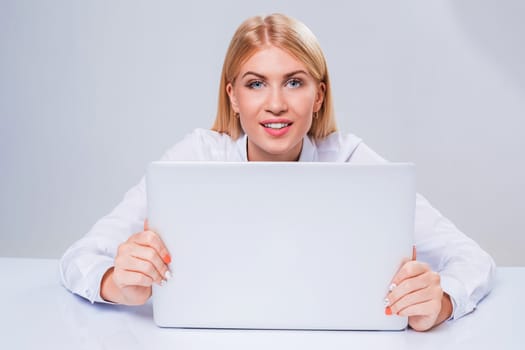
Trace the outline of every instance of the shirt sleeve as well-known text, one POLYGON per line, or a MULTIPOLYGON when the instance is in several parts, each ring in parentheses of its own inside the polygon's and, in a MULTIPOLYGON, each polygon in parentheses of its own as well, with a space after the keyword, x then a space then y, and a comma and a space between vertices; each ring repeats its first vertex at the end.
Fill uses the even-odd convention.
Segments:
POLYGON ((477 305, 491 290, 494 278, 495 264, 492 258, 475 242, 464 234, 449 220, 434 208, 430 204, 424 197, 418 195, 416 200, 415 237, 418 254, 418 259, 428 263, 432 269, 440 274, 442 288, 451 298, 453 308, 452 319, 457 319, 473 311, 477 305))
MULTIPOLYGON (((449 220, 436 209, 421 195, 417 193, 415 212, 415 229, 414 236, 418 259, 428 264, 432 269, 440 274, 441 288, 450 296, 453 306, 453 311, 451 319, 457 319, 473 311, 477 305, 492 289, 495 271, 495 264, 492 258, 475 242, 463 233, 449 220)), ((355 163, 375 163, 387 161, 373 151, 365 143, 360 143, 348 161, 355 163)))
POLYGON ((146 202, 145 183, 144 178, 126 193, 123 199, 111 213, 98 221, 86 235, 72 245, 65 253, 60 261, 60 273, 63 285, 72 292, 81 296, 92 302, 105 302, 100 296, 100 282, 105 272, 112 266, 119 245, 125 241, 134 233, 142 231, 147 207, 146 202))
MULTIPOLYGON (((97 302, 105 302, 100 295, 100 286, 101 280, 106 271, 114 265, 114 261, 119 245, 127 240, 132 234, 142 231, 147 212, 147 202, 145 180, 144 176, 138 184, 128 191, 121 202, 115 207, 113 211, 96 222, 89 232, 66 250, 59 263, 59 267, 62 283, 67 289, 76 294, 87 299, 92 303, 97 302)), ((199 158, 202 151, 198 144, 200 133, 193 133, 171 148, 162 156, 160 160, 191 160, 199 158)))

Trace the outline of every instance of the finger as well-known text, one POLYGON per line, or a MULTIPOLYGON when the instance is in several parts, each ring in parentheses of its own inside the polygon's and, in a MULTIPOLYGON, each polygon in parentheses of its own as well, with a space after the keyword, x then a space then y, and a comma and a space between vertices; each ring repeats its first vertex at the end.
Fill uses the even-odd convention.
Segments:
POLYGON ((131 236, 130 240, 135 243, 139 245, 150 247, 156 250, 156 251, 161 258, 164 263, 167 264, 171 263, 171 257, 164 243, 161 239, 159 235, 152 231, 145 231, 131 236))
POLYGON ((427 272, 412 278, 405 279, 398 285, 389 292, 386 297, 390 305, 392 305, 405 296, 409 294, 431 286, 432 282, 432 277, 430 276, 431 272, 427 272))
MULTIPOLYGON (((396 270, 396 275, 397 275, 402 267, 409 261, 415 261, 417 256, 416 253, 416 247, 414 244, 412 247, 412 255, 411 259, 405 257, 403 258, 397 271, 396 270)), ((394 277, 391 281, 391 283, 389 289, 390 291, 398 285, 396 284, 394 280, 395 276, 394 277)))
POLYGON ((404 265, 405 264, 409 261, 411 261, 407 258, 405 256, 401 261, 399 266, 394 276, 390 282, 390 284, 389 291, 390 291, 398 285, 394 282, 394 280, 401 269, 404 265))
POLYGON ((399 287, 401 282, 409 278, 412 278, 431 270, 427 264, 420 262, 411 260, 404 263, 396 274, 392 280, 392 283, 399 287))
MULTIPOLYGON (((119 247, 115 261, 115 266, 122 269, 129 270, 129 269, 134 270, 130 266, 135 263, 132 259, 140 259, 149 262, 151 265, 163 279, 167 279, 171 277, 168 273, 168 268, 154 248, 147 246, 138 244, 134 242, 127 242, 119 247)), ((153 274, 149 274, 154 280, 159 281, 153 274)), ((147 270, 141 270, 145 274, 147 270)))
POLYGON ((154 263, 149 260, 142 259, 134 256, 126 257, 127 260, 124 267, 122 264, 121 266, 124 270, 138 272, 143 274, 151 278, 155 282, 160 284, 163 279, 164 274, 154 265, 154 263))
POLYGON ((413 305, 427 302, 439 298, 439 290, 431 287, 427 287, 404 295, 395 302, 390 306, 392 313, 398 314, 405 309, 413 305))
POLYGON ((171 275, 167 275, 169 270, 167 266, 156 250, 148 246, 137 245, 132 249, 131 256, 136 258, 142 260, 149 262, 154 268, 162 279, 168 279, 171 275))
POLYGON ((114 278, 116 285, 120 288, 131 286, 151 287, 154 282, 150 277, 142 273, 136 271, 124 270, 119 270, 115 269, 114 278))
POLYGON ((418 316, 437 315, 439 312, 440 304, 441 303, 434 299, 426 301, 408 306, 397 313, 398 316, 418 316))

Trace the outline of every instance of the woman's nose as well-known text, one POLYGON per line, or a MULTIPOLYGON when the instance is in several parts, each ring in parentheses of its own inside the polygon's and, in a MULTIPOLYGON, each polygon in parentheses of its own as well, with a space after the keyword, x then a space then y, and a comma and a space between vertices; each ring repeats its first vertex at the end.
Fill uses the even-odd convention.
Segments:
POLYGON ((287 105, 285 97, 283 91, 279 88, 272 88, 269 94, 266 107, 266 111, 267 111, 275 115, 280 115, 287 111, 287 105))

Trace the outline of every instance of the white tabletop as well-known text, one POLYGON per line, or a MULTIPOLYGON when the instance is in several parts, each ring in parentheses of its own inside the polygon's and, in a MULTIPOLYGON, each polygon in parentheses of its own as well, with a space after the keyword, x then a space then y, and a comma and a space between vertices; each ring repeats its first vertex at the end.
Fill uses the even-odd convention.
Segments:
POLYGON ((371 349, 389 348, 394 349, 523 349, 520 332, 525 332, 525 307, 521 300, 525 298, 525 267, 512 267, 498 268, 495 289, 479 306, 475 312, 456 321, 448 322, 428 332, 420 333, 410 330, 395 332, 318 331, 220 330, 167 329, 158 327, 153 323, 151 303, 139 307, 93 304, 70 293, 61 286, 58 273, 58 260, 0 258, 0 273, 2 277, 0 292, 0 347, 4 349, 128 349, 280 349, 348 349, 352 348, 371 349))

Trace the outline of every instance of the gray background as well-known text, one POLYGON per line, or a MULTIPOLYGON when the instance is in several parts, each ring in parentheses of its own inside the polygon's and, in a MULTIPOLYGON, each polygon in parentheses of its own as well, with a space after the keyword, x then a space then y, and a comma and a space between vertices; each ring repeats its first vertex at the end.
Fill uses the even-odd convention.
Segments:
POLYGON ((240 22, 253 14, 283 12, 303 20, 316 34, 326 54, 331 74, 340 129, 358 134, 376 151, 392 161, 415 161, 418 171, 418 188, 432 203, 493 255, 499 265, 525 265, 524 243, 525 151, 525 44, 524 1, 348 1, 269 1, 253 3, 244 0, 213 2, 141 1, 0 1, 0 256, 59 257, 63 251, 120 201, 125 191, 139 180, 149 162, 158 158, 163 151, 196 127, 209 127, 214 119, 220 70, 228 42, 240 22))

